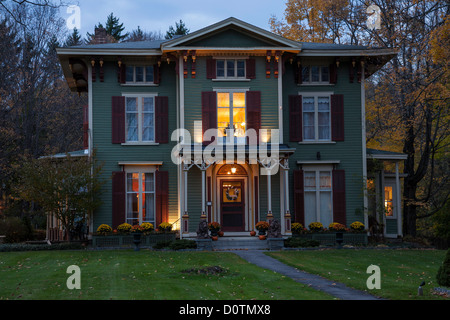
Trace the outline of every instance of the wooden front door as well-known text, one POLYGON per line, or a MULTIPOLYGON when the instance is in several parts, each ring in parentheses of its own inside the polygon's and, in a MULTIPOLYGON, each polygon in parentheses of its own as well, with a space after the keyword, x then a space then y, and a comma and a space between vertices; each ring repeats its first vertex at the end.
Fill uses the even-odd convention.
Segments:
POLYGON ((244 180, 222 180, 220 186, 221 194, 220 192, 221 204, 221 220, 222 230, 226 232, 230 232, 231 231, 236 232, 245 231, 245 220, 244 216, 245 212, 245 207, 244 180))

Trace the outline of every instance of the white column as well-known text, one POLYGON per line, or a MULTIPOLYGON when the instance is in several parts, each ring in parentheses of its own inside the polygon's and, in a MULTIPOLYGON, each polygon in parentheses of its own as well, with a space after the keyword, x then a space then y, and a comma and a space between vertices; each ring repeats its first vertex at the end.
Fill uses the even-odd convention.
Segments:
POLYGON ((206 203, 206 170, 204 169, 200 170, 202 171, 202 216, 206 215, 206 209, 205 211, 206 203))
POLYGON ((400 192, 401 192, 400 184, 399 169, 399 164, 397 161, 395 164, 395 168, 396 172, 395 173, 396 177, 395 182, 396 180, 396 192, 397 212, 397 230, 398 235, 403 236, 402 227, 402 213, 401 196, 400 192))
POLYGON ((363 61, 361 61, 361 103, 361 114, 362 136, 362 158, 363 178, 363 182, 364 186, 363 190, 364 216, 364 224, 367 229, 369 224, 368 217, 368 205, 367 182, 367 161, 366 138, 366 123, 365 100, 365 65, 363 61))
POLYGON ((268 201, 268 212, 267 219, 271 219, 273 217, 272 214, 272 203, 271 194, 272 196, 271 187, 271 174, 270 170, 267 170, 267 183, 268 201))
POLYGON ((289 204, 289 169, 285 169, 284 172, 285 170, 285 209, 286 213, 290 211, 289 204))

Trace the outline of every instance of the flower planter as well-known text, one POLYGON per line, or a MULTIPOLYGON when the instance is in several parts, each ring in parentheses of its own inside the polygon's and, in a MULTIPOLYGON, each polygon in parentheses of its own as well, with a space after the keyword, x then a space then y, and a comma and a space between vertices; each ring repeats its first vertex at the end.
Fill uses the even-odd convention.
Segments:
MULTIPOLYGON (((93 236, 92 241, 92 246, 95 248, 126 248, 135 246, 134 241, 132 234, 119 234, 117 235, 107 235, 103 236, 101 235, 97 235, 93 236)), ((140 247, 151 247, 158 242, 163 241, 176 241, 176 232, 171 232, 169 233, 159 233, 141 234, 141 240, 140 247)))

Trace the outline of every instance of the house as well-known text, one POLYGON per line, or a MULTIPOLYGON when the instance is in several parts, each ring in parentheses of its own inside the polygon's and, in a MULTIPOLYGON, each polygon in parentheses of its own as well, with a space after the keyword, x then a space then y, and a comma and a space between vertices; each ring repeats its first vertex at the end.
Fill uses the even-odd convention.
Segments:
POLYGON ((87 92, 89 104, 85 110, 85 154, 91 156, 94 150, 98 161, 103 163, 104 176, 108 179, 103 192, 103 206, 89 217, 89 230, 94 232, 100 224, 107 224, 115 228, 120 224, 150 222, 157 226, 163 222, 173 223, 183 237, 194 237, 201 219, 219 222, 226 235, 248 235, 258 221, 277 218, 285 236, 291 235, 291 223, 295 221, 305 225, 318 221, 326 227, 333 221, 348 225, 357 220, 369 226, 369 193, 365 183, 368 173, 368 158, 397 161, 396 174, 371 176, 368 181, 392 188, 390 194, 377 189, 378 201, 389 201, 390 211, 380 219, 387 221, 385 234, 395 237, 402 234, 401 225, 398 161, 403 159, 401 154, 385 154, 366 149, 364 81, 396 55, 396 50, 376 49, 359 46, 295 42, 234 18, 229 18, 185 36, 167 40, 115 43, 102 43, 57 49, 66 80, 73 92, 87 92))

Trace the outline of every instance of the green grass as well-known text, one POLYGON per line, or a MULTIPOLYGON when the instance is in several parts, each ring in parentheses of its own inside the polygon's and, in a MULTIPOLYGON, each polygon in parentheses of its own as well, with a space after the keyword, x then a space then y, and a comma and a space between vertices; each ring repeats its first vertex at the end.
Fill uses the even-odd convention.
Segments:
POLYGON ((443 262, 446 251, 429 250, 315 250, 270 252, 269 255, 285 263, 307 272, 317 274, 334 281, 346 284, 350 287, 366 291, 374 295, 393 300, 445 299, 432 293, 432 289, 439 286, 436 281, 436 275, 439 267, 443 262), (376 265, 380 267, 381 275, 381 289, 368 290, 366 282, 372 274, 365 273, 370 265, 376 265), (418 288, 422 281, 427 282, 423 288, 424 296, 418 297, 418 288))
POLYGON ((143 250, 136 252, 129 250, 105 251, 44 251, 0 253, 0 299, 47 300, 110 300, 216 300, 254 299, 259 300, 324 300, 333 298, 271 271, 267 271, 248 263, 233 253, 203 252, 170 252, 143 250), (69 290, 65 284, 70 274, 65 273, 70 265, 78 265, 81 271, 81 290, 69 290), (180 272, 187 269, 208 267, 209 266, 219 266, 226 270, 226 274, 212 275, 180 272))

